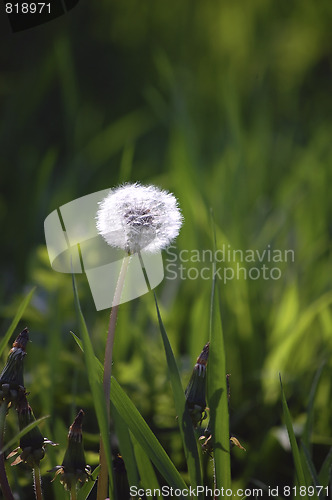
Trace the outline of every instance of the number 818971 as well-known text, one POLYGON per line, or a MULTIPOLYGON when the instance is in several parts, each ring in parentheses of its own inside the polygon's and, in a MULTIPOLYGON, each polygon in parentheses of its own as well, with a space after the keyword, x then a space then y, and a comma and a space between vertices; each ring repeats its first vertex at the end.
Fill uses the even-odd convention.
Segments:
POLYGON ((22 3, 5 3, 6 14, 32 14, 51 13, 51 3, 40 3, 42 2, 34 3, 29 3, 26 2, 22 3))

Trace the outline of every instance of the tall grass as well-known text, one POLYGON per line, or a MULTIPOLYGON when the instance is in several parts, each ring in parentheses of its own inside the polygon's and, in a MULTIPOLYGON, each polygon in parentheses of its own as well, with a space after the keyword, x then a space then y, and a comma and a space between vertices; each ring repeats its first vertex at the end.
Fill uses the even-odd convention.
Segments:
MULTIPOLYGON (((0 200, 0 217, 3 229, 1 252, 1 340, 31 285, 37 287, 19 326, 29 326, 32 342, 28 347, 26 369, 35 417, 50 416, 42 425, 46 435, 62 445, 78 407, 86 409, 85 444, 91 466, 97 466, 99 432, 84 357, 69 332, 78 333, 70 276, 56 273, 50 268, 43 238, 43 220, 51 211, 77 197, 127 181, 153 182, 176 193, 186 221, 174 252, 211 249, 210 208, 214 210, 218 248, 265 251, 269 244, 271 249, 294 250, 294 261, 264 264, 281 268, 280 279, 244 279, 244 270, 237 279, 220 283, 220 301, 226 357, 225 371, 231 373, 230 431, 246 447, 247 453, 231 449, 232 487, 263 485, 293 485, 295 467, 283 421, 279 377, 280 371, 296 438, 311 415, 311 432, 300 457, 305 467, 329 481, 331 437, 332 316, 331 311, 331 119, 329 44, 331 2, 297 1, 290 5, 256 0, 244 7, 227 1, 219 5, 185 2, 173 6, 154 4, 138 10, 135 3, 101 2, 97 9, 87 4, 75 9, 65 22, 59 21, 6 40, 3 54, 1 147, 3 188, 0 200), (325 363, 316 392, 313 410, 308 411, 308 397, 316 372, 325 363)), ((154 303, 147 295, 120 307, 114 350, 113 375, 154 433, 184 481, 188 481, 187 471, 154 303)), ((183 262, 185 279, 171 279, 170 254, 164 253, 165 279, 157 290, 160 313, 175 357, 183 387, 187 385, 194 361, 209 337, 211 279, 189 279, 188 268, 212 267, 212 262, 183 262)), ((81 304, 95 355, 102 360, 108 312, 96 312, 84 276, 77 276, 81 304)), ((62 461, 61 449, 51 449, 41 469, 45 491, 58 500, 64 493, 46 472, 62 461)), ((23 498, 31 498, 26 471, 9 469, 9 478, 23 498)), ((229 262, 227 258, 216 265, 225 268, 261 266, 261 262, 229 262)), ((16 420, 9 414, 6 435, 8 440, 16 434, 16 420)), ((139 456, 141 443, 135 435, 134 454, 139 456)), ((207 455, 207 474, 212 483, 212 465, 207 455)), ((3 341, 2 364, 9 340, 3 341)))

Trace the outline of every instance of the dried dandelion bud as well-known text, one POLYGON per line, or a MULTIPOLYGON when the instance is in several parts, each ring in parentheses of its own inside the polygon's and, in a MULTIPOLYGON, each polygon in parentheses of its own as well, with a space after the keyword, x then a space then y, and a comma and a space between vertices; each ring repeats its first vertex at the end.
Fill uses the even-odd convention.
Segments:
POLYGON ((26 354, 26 347, 29 337, 28 329, 26 327, 17 337, 13 344, 13 346, 9 353, 6 364, 0 376, 0 400, 4 400, 8 403, 16 403, 19 397, 19 394, 25 391, 24 387, 23 372, 23 361, 26 354))
POLYGON ((61 466, 57 466, 51 471, 57 471, 55 476, 60 475, 60 481, 64 486, 66 490, 70 490, 74 487, 75 488, 78 482, 83 483, 89 479, 90 475, 90 466, 86 465, 83 443, 82 436, 82 422, 84 415, 83 410, 80 410, 69 430, 68 437, 68 446, 61 466))
POLYGON ((110 191, 107 197, 100 203, 100 207, 97 213, 97 230, 110 246, 120 248, 131 254, 144 250, 151 253, 156 253, 169 245, 178 234, 183 220, 177 201, 173 194, 151 185, 145 187, 136 182, 135 184, 125 184, 110 191))
POLYGON ((193 423, 194 427, 197 427, 206 417, 206 368, 209 352, 209 342, 204 347, 194 367, 192 374, 185 392, 186 400, 193 423))
MULTIPOLYGON (((20 447, 9 454, 7 458, 11 458, 15 455, 18 455, 16 459, 11 463, 12 466, 23 462, 25 463, 33 468, 39 465, 40 460, 44 459, 45 453, 45 445, 48 444, 55 446, 53 442, 43 437, 37 425, 35 427, 25 434, 20 440, 20 447)), ((25 394, 22 394, 19 399, 16 409, 18 415, 19 427, 21 431, 30 424, 36 421, 32 409, 27 400, 25 394)))

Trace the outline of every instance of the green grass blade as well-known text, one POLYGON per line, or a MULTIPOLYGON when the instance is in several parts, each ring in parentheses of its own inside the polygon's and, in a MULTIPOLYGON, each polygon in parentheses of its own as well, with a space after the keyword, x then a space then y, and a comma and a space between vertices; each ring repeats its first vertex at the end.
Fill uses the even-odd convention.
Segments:
POLYGON ((320 470, 319 475, 319 480, 320 484, 324 487, 328 486, 331 480, 331 484, 332 482, 332 448, 331 448, 324 461, 320 470))
POLYGON ((112 495, 113 489, 113 483, 112 460, 110 445, 110 441, 107 414, 103 389, 102 382, 100 378, 100 366, 94 354, 93 348, 85 321, 80 305, 76 283, 74 275, 72 275, 75 301, 78 315, 79 327, 81 332, 83 349, 89 382, 99 427, 105 450, 108 468, 110 489, 112 495))
MULTIPOLYGON (((295 468, 298 482, 299 486, 307 486, 301 460, 300 453, 296 439, 292 424, 292 421, 285 395, 282 383, 281 377, 280 375, 280 380, 281 392, 283 411, 285 422, 289 437, 295 468)), ((302 498, 308 498, 307 495, 302 498)))
MULTIPOLYGON (((315 487, 315 491, 317 491, 317 487, 321 486, 320 485, 319 478, 315 467, 311 457, 309 451, 303 442, 301 444, 301 448, 302 454, 304 458, 306 467, 310 475, 310 481, 315 487)), ((315 499, 319 499, 321 497, 315 493, 314 495, 310 495, 310 497, 315 499)), ((309 484, 309 481, 307 481, 307 484, 309 484)))
POLYGON ((226 489, 231 487, 230 450, 229 417, 226 376, 226 361, 218 290, 215 276, 212 283, 211 304, 210 329, 210 341, 209 360, 207 370, 207 387, 208 405, 210 409, 210 422, 209 426, 213 437, 213 441, 215 473, 215 487, 218 488, 224 487, 226 489))
POLYGON ((138 470, 139 465, 136 460, 133 445, 128 428, 125 422, 121 416, 118 412, 115 405, 111 403, 111 411, 112 417, 114 421, 116 434, 119 444, 120 452, 125 464, 129 485, 133 485, 138 486, 140 481, 138 470))
MULTIPOLYGON (((99 359, 95 356, 95 360, 98 376, 101 381, 102 381, 103 377, 103 366, 99 359)), ((83 341, 72 331, 70 331, 70 333, 80 349, 84 354, 83 341)))
POLYGON ((309 452, 311 447, 310 444, 310 438, 313 426, 314 412, 314 403, 318 385, 321 375, 325 365, 324 361, 318 369, 315 375, 310 392, 306 415, 307 413, 307 417, 302 437, 302 440, 306 447, 309 452))
POLYGON ((8 449, 14 446, 21 438, 22 437, 29 432, 34 428, 39 425, 42 421, 50 417, 49 415, 40 418, 31 423, 24 428, 18 433, 0 450, 0 454, 1 454, 8 449))
MULTIPOLYGON (((138 467, 141 480, 141 485, 145 490, 149 489, 156 490, 161 489, 159 484, 153 467, 150 460, 145 452, 138 442, 132 433, 132 438, 136 460, 138 467)), ((158 500, 163 498, 159 495, 157 495, 158 500)))
MULTIPOLYGON (((96 368, 99 379, 100 379, 101 382, 103 378, 103 366, 99 359, 96 356, 95 358, 96 368)), ((71 333, 75 341, 81 350, 83 353, 84 351, 83 344, 81 340, 75 333, 71 331, 70 333, 71 333)))
MULTIPOLYGON (((111 391, 111 402, 112 408, 116 410, 119 415, 126 424, 133 435, 162 476, 175 488, 187 488, 185 483, 163 448, 146 423, 142 416, 118 383, 112 376, 111 391)), ((96 357, 96 372, 102 380, 102 365, 96 357)), ((71 333, 82 351, 84 351, 82 341, 72 332, 71 333)))
POLYGON ((160 330, 162 337, 167 360, 168 370, 172 388, 175 406, 184 447, 185 455, 192 488, 202 484, 200 459, 199 458, 196 439, 190 415, 186 405, 186 401, 184 391, 182 386, 178 369, 171 346, 168 339, 167 334, 162 321, 156 296, 154 293, 156 307, 160 330))
MULTIPOLYGON (((83 352, 84 352, 83 345, 83 344, 80 338, 72 331, 70 331, 70 333, 77 344, 81 350, 83 352)), ((101 363, 100 365, 102 366, 101 363)), ((102 377, 102 374, 101 375, 102 377)))
POLYGON ((161 445, 145 421, 129 398, 122 389, 114 377, 112 377, 111 388, 111 392, 112 402, 134 436, 157 469, 165 479, 169 485, 175 488, 186 489, 187 487, 181 476, 161 445))
POLYGON ((99 473, 100 467, 101 466, 97 466, 91 475, 91 480, 90 480, 83 485, 79 490, 77 494, 77 500, 86 500, 88 497, 94 486, 99 473))
POLYGON ((0 343, 0 356, 7 345, 11 337, 11 336, 24 313, 26 308, 27 307, 36 288, 37 287, 35 287, 31 289, 31 290, 23 300, 20 305, 12 322, 0 343))

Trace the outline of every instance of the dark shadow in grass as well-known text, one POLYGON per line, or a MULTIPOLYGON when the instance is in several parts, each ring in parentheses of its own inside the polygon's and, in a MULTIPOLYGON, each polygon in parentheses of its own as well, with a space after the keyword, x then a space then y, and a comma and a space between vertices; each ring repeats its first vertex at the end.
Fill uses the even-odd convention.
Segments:
POLYGON ((194 457, 197 455, 197 450, 196 441, 191 439, 190 438, 190 432, 192 432, 193 423, 188 409, 187 405, 186 403, 185 408, 182 417, 182 427, 184 435, 184 439, 186 448, 190 454, 194 457))
POLYGON ((219 442, 215 442, 215 430, 217 425, 221 425, 221 422, 216 422, 216 409, 220 403, 223 392, 225 391, 221 388, 215 391, 209 398, 210 414, 210 419, 209 428, 212 435, 213 449, 220 449, 228 453, 230 452, 219 442))

